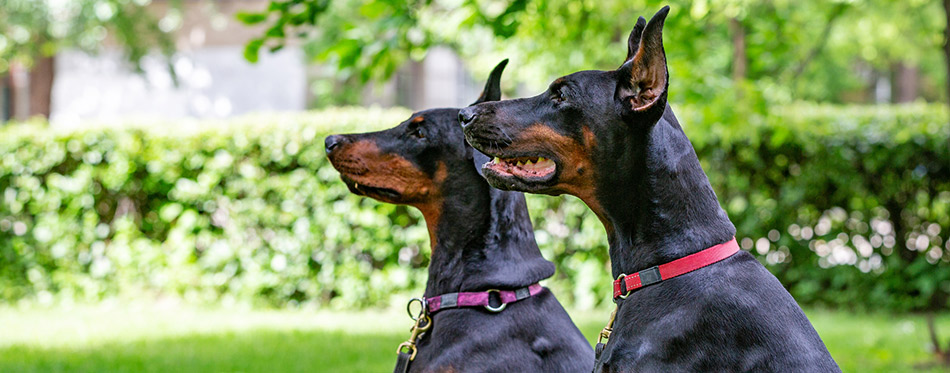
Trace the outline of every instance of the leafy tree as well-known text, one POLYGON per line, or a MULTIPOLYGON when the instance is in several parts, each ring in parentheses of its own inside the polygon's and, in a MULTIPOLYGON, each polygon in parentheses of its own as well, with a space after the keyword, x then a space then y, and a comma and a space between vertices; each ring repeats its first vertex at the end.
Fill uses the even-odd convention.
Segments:
MULTIPOLYGON (((430 46, 446 44, 470 62, 473 71, 483 75, 496 59, 509 56, 514 63, 512 76, 537 91, 554 77, 578 70, 615 68, 623 58, 625 38, 638 15, 648 15, 668 2, 673 7, 664 36, 671 66, 673 102, 707 103, 711 106, 732 107, 737 95, 752 112, 761 112, 770 104, 801 100, 840 102, 872 102, 876 76, 902 83, 900 71, 910 69, 911 97, 937 101, 948 95, 940 89, 946 75, 940 52, 943 40, 938 34, 947 26, 937 3, 921 0, 895 2, 868 0, 775 0, 763 2, 747 0, 597 1, 547 0, 543 1, 433 0, 406 2, 385 1, 274 0, 266 11, 239 16, 247 24, 266 24, 269 31, 247 45, 246 56, 253 61, 262 48, 280 49, 289 38, 301 38, 314 61, 331 65, 344 78, 357 83, 384 80, 409 59, 421 60, 430 46)), ((724 111, 721 122, 726 123, 738 115, 747 120, 749 115, 724 111)))
POLYGON ((167 32, 174 28, 174 22, 168 22, 164 25, 146 9, 151 0, 80 0, 58 1, 16 0, 0 0, 0 76, 6 75, 12 67, 21 66, 30 71, 31 115, 48 116, 51 89, 54 77, 53 73, 54 59, 57 52, 65 48, 75 48, 92 53, 97 52, 109 35, 122 47, 129 62, 139 71, 142 58, 157 46, 166 57, 174 52, 174 42, 167 32))

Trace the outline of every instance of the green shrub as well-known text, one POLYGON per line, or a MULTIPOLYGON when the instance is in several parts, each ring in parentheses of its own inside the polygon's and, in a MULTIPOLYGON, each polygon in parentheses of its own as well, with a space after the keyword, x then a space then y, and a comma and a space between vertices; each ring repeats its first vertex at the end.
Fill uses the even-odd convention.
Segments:
POLYGON ((856 305, 871 309, 916 310, 946 307, 950 286, 950 139, 947 110, 944 105, 919 105, 888 107, 842 107, 805 105, 783 108, 765 120, 767 125, 749 129, 746 136, 727 141, 725 136, 703 138, 696 148, 723 205, 736 225, 739 237, 748 237, 742 247, 754 250, 800 302, 842 306, 856 305))
MULTIPOLYGON (((247 117, 219 122, 152 123, 128 127, 56 130, 35 124, 0 128, 0 301, 23 299, 94 301, 109 297, 180 297, 193 302, 249 302, 279 305, 308 303, 336 308, 385 304, 393 294, 422 291, 428 259, 427 234, 418 211, 352 196, 324 157, 323 138, 328 134, 390 127, 409 116, 405 110, 335 109, 320 112, 247 117)), ((783 108, 750 128, 739 130, 702 126, 702 112, 681 111, 681 119, 723 204, 736 224, 743 247, 755 253, 803 303, 903 310, 945 306, 950 288, 950 159, 946 110, 941 105, 876 108, 804 106, 783 108)), ((583 307, 609 301, 608 259, 603 227, 584 205, 574 198, 528 197, 541 251, 558 265, 558 275, 547 283, 567 302, 583 307)))

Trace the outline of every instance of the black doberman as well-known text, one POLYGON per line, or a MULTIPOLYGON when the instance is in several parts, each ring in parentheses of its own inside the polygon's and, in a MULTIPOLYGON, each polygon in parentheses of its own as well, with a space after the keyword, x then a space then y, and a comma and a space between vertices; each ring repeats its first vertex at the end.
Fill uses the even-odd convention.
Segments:
MULTIPOLYGON (((487 157, 473 150, 465 141, 458 119, 458 108, 441 108, 418 112, 394 128, 378 132, 329 136, 326 140, 327 155, 351 192, 385 202, 414 206, 422 212, 428 227, 432 252, 425 298, 448 293, 524 288, 554 274, 554 265, 542 257, 536 243, 523 194, 492 189, 479 174, 477 165, 487 161, 487 157)), ((417 354, 410 366, 411 371, 488 371, 565 372, 590 371, 594 360, 591 346, 550 291, 536 286, 540 293, 509 304, 503 312, 493 313, 484 308, 454 308, 432 314, 431 329, 416 342, 417 354)), ((506 59, 494 69, 477 103, 500 99, 500 78, 506 59)))
MULTIPOLYGON (((494 159, 482 167, 491 185, 503 189, 555 195, 570 194, 581 198, 601 220, 608 233, 613 275, 648 273, 654 267, 677 260, 733 240, 736 230, 719 203, 691 145, 667 102, 668 73, 661 29, 670 8, 664 7, 647 23, 641 16, 629 37, 627 57, 621 67, 613 71, 580 71, 555 80, 543 94, 529 98, 484 103, 461 110, 459 116, 469 143, 494 159)), ((618 305, 612 334, 595 365, 595 371, 839 371, 838 367, 805 315, 781 283, 750 254, 741 250, 723 260, 685 274, 653 283, 616 300, 618 305)))

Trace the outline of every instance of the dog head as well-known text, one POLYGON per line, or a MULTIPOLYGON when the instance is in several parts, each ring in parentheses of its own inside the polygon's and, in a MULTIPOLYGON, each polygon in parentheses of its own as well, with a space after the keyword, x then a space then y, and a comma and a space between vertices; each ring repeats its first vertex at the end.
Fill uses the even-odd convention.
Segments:
MULTIPOLYGON (((395 127, 377 132, 328 136, 325 141, 327 156, 351 192, 389 203, 412 205, 423 209, 434 204, 440 205, 445 195, 444 190, 446 179, 472 177, 474 182, 483 182, 475 172, 463 172, 467 170, 473 170, 473 149, 466 143, 458 121, 459 108, 440 108, 417 112, 395 127)), ((496 66, 476 104, 500 99, 500 77, 508 60, 504 60, 496 66)))
POLYGON ((642 155, 633 143, 645 141, 646 133, 663 115, 667 103, 668 71, 662 40, 662 30, 669 8, 665 6, 648 22, 641 16, 629 36, 627 58, 618 69, 610 71, 581 71, 556 79, 546 91, 535 97, 484 103, 460 110, 459 118, 469 143, 493 159, 482 167, 486 178, 494 186, 501 189, 556 195, 567 193, 580 197, 591 205, 598 190, 617 185, 617 176, 632 167, 630 160, 642 155))

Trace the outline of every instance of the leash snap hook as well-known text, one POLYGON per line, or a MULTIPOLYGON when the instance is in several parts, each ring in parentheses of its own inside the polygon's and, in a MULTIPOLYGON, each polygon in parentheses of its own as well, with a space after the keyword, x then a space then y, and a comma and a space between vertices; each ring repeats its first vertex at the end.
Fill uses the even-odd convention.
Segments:
POLYGON ((427 314, 427 302, 425 298, 413 298, 408 301, 406 308, 407 313, 413 321, 418 321, 423 315, 427 314), (415 301, 420 304, 420 311, 414 317, 412 312, 411 307, 415 301))
POLYGON ((417 352, 417 350, 414 344, 407 341, 400 344, 397 348, 396 352, 398 353, 402 353, 404 348, 408 348, 407 349, 406 353, 410 355, 409 361, 413 361, 416 356, 417 352))
POLYGON ((618 307, 611 312, 608 322, 604 328, 603 328, 598 337, 598 343, 607 343, 603 341, 608 341, 612 332, 612 328, 616 317, 618 307))
POLYGON ((492 289, 485 291, 488 295, 488 304, 483 307, 490 312, 496 313, 500 312, 506 308, 507 304, 502 299, 500 290, 496 289, 492 289), (493 292, 498 294, 501 304, 496 307, 492 307, 490 303, 490 299, 493 292))
POLYGON ((432 325, 432 319, 426 314, 421 314, 411 330, 411 334, 408 340, 400 344, 397 348, 396 353, 402 353, 404 348, 407 348, 406 354, 410 354, 409 361, 413 361, 416 356, 417 352, 416 342, 420 337, 421 334, 429 330, 432 325))

